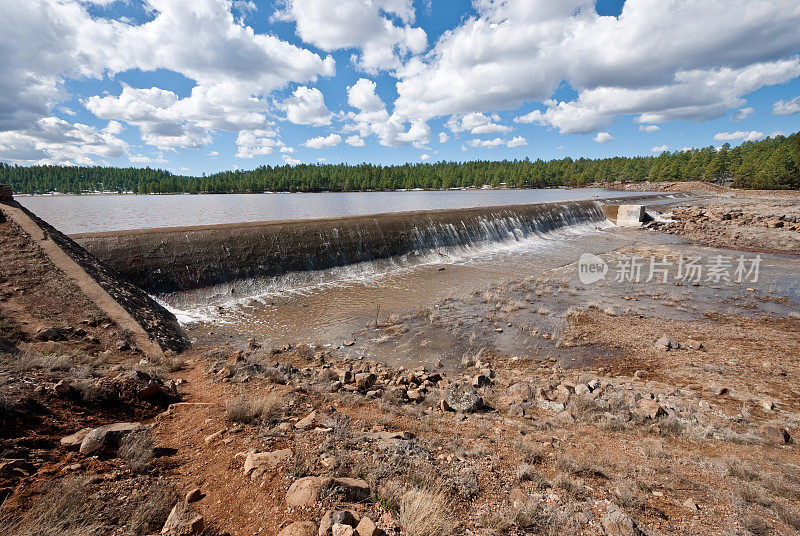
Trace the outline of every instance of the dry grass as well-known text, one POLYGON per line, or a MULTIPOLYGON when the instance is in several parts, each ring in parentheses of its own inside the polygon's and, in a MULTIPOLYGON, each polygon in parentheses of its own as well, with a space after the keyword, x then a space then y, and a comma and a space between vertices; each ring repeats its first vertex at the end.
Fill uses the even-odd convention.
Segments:
POLYGON ((755 514, 747 514, 740 518, 740 522, 743 527, 752 534, 757 535, 755 536, 766 535, 772 533, 772 527, 761 517, 755 514))
POLYGON ((249 424, 258 421, 265 424, 274 424, 282 418, 285 410, 285 403, 281 398, 273 394, 256 398, 243 395, 226 402, 226 421, 234 423, 249 424))
POLYGON ((145 470, 150 462, 154 457, 154 442, 149 429, 132 432, 122 439, 118 452, 119 457, 125 460, 129 468, 135 472, 141 472, 145 470))
POLYGON ((585 495, 585 486, 582 480, 570 477, 569 475, 559 474, 553 481, 553 486, 561 489, 576 499, 582 499, 585 495))
POLYGON ((162 526, 177 499, 177 495, 172 486, 162 482, 154 482, 149 484, 143 493, 144 498, 136 507, 130 515, 126 524, 126 530, 127 534, 142 535, 157 533, 162 526))
POLYGON ((95 518, 93 510, 90 505, 90 495, 87 483, 82 479, 76 478, 52 485, 44 494, 26 513, 16 520, 0 520, 0 535, 7 536, 37 536, 55 534, 62 536, 90 536, 100 533, 101 527, 95 518))
POLYGON ((452 510, 446 494, 441 491, 431 491, 420 489, 409 489, 404 492, 400 500, 398 518, 400 525, 408 536, 428 536, 432 535, 447 536, 454 533, 456 527, 456 523, 452 516, 452 510))
POLYGON ((548 482, 546 478, 541 475, 532 465, 526 464, 522 464, 517 468, 516 475, 516 480, 519 482, 529 481, 541 486, 546 486, 548 482))
POLYGON ((167 373, 173 373, 184 369, 185 363, 181 357, 177 356, 164 356, 154 360, 154 365, 160 370, 167 373))

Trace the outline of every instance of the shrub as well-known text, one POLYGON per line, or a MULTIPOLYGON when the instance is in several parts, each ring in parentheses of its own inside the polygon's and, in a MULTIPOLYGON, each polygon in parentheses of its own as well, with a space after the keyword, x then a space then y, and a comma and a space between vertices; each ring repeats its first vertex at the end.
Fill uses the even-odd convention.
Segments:
POLYGON ((243 395, 226 402, 226 420, 233 423, 248 424, 258 420, 267 424, 273 424, 282 418, 284 413, 285 405, 283 400, 274 395, 270 395, 260 398, 251 398, 243 395))
POLYGON ((57 534, 63 536, 90 536, 99 533, 101 528, 95 520, 93 509, 89 507, 90 501, 90 493, 87 484, 83 479, 76 478, 52 484, 36 502, 17 520, 6 519, 0 520, 0 535, 7 536, 37 536, 47 534, 57 534))
POLYGON ((428 536, 432 535, 447 536, 454 533, 456 524, 452 516, 452 510, 446 495, 441 491, 431 491, 420 489, 409 489, 403 493, 400 503, 398 519, 401 527, 410 536, 428 536))
POLYGON ((154 457, 154 443, 150 431, 146 429, 132 432, 127 435, 122 439, 118 452, 119 457, 125 460, 129 468, 135 472, 142 472, 154 457))

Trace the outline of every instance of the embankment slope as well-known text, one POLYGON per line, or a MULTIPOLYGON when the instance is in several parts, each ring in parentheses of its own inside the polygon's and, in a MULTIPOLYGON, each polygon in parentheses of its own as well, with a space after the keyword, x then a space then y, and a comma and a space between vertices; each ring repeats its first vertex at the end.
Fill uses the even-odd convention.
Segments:
MULTIPOLYGON (((0 203, 0 210, 7 221, 1 225, 9 226, 8 233, 9 237, 24 235, 45 255, 49 263, 61 272, 100 310, 132 337, 143 351, 157 354, 164 350, 182 351, 189 347, 189 341, 174 316, 151 298, 143 290, 120 278, 71 239, 14 201, 7 198, 0 203)), ((6 248, 2 255, 9 262, 20 252, 15 248, 6 248)), ((17 242, 23 244, 25 239, 17 242)))

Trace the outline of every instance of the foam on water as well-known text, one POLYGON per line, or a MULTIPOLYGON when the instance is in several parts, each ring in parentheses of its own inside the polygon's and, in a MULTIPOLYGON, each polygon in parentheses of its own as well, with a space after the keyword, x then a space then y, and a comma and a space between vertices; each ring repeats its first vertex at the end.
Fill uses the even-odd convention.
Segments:
POLYGON ((451 225, 419 230, 419 236, 415 240, 421 247, 403 255, 357 263, 320 270, 313 270, 287 273, 277 277, 251 278, 195 290, 175 293, 159 297, 159 301, 172 312, 182 324, 205 322, 230 323, 231 316, 246 315, 249 310, 269 305, 275 298, 306 297, 325 290, 346 285, 381 285, 403 273, 434 265, 459 265, 490 261, 507 257, 547 251, 549 245, 556 241, 568 240, 572 237, 597 233, 614 225, 609 221, 573 223, 554 227, 549 224, 544 226, 511 217, 492 219, 481 221, 482 232, 472 240, 464 241, 459 235, 462 231, 451 225))

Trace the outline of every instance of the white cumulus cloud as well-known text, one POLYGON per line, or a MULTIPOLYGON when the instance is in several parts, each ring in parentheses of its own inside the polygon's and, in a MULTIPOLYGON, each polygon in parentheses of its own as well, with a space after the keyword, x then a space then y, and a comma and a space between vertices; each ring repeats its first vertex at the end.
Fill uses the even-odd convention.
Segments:
POLYGON ((290 82, 312 81, 335 72, 333 59, 290 44, 272 35, 258 33, 234 18, 229 0, 147 0, 148 20, 138 25, 125 18, 117 20, 90 14, 85 4, 74 0, 30 0, 8 4, 0 23, 0 60, 4 75, 0 80, 0 131, 14 131, 21 137, 37 137, 39 121, 47 118, 59 102, 69 98, 64 82, 68 79, 98 78, 138 69, 143 72, 162 70, 177 73, 195 83, 188 96, 180 96, 172 91, 156 87, 144 88, 124 87, 120 95, 88 95, 82 100, 88 110, 102 119, 128 123, 140 128, 144 142, 165 149, 177 147, 195 147, 209 143, 215 131, 224 130, 236 132, 263 128, 266 122, 267 95, 290 82))
POLYGON ((353 56, 354 63, 360 68, 368 72, 400 68, 405 57, 411 53, 421 53, 427 48, 427 35, 423 29, 412 26, 415 16, 412 0, 337 0, 333 2, 326 0, 286 0, 281 10, 276 13, 275 19, 295 22, 297 35, 304 41, 326 51, 345 49, 358 49, 359 53, 353 56), (388 15, 396 16, 402 21, 402 25, 396 25, 388 15))
POLYGON ((714 135, 714 140, 719 141, 733 141, 737 140, 750 141, 755 141, 763 139, 766 135, 762 132, 756 131, 737 131, 735 132, 721 132, 714 135))
POLYGON ((282 101, 277 107, 286 112, 286 117, 290 122, 301 125, 320 126, 325 126, 330 124, 332 119, 332 114, 325 105, 323 93, 318 89, 300 86, 293 92, 292 96, 282 101))
POLYGON ((773 113, 777 115, 787 115, 794 114, 800 112, 800 96, 787 100, 780 100, 774 103, 773 109, 773 113))
POLYGON ((639 0, 626 2, 619 17, 599 16, 587 0, 548 2, 541 0, 481 0, 474 3, 479 15, 465 19, 457 28, 444 33, 427 55, 413 58, 400 72, 395 114, 426 119, 447 115, 514 109, 527 102, 542 103, 545 108, 518 117, 515 121, 547 125, 563 133, 587 133, 604 129, 619 115, 635 115, 642 123, 658 123, 675 120, 706 120, 724 115, 726 110, 743 106, 742 96, 765 86, 783 83, 799 75, 800 5, 794 0, 755 2, 748 0, 672 0, 639 0), (579 94, 573 101, 552 101, 552 95, 564 80, 579 94))
POLYGON ((651 152, 656 153, 661 153, 665 152, 669 150, 669 146, 665 145, 659 145, 661 146, 656 146, 652 148, 651 147, 651 152))
POLYGON ((455 133, 467 131, 471 134, 476 135, 496 133, 507 133, 512 131, 512 128, 498 123, 500 117, 495 114, 489 117, 481 113, 472 112, 467 114, 453 116, 447 123, 448 128, 455 133))
MULTIPOLYGON (((510 139, 497 138, 485 140, 477 139, 473 139, 467 142, 470 147, 479 148, 492 148, 502 146, 504 145, 510 148, 513 148, 527 145, 527 140, 519 135, 518 137, 510 139)), ((462 146, 462 150, 466 148, 462 146)))
POLYGON ((598 132, 594 138, 593 139, 596 143, 603 144, 610 142, 614 139, 613 136, 606 132, 598 132))
POLYGON ((371 135, 377 136, 381 145, 392 147, 410 144, 416 148, 422 148, 430 141, 430 129, 426 121, 416 120, 406 121, 389 114, 385 104, 376 93, 376 82, 361 77, 355 84, 347 88, 347 102, 352 107, 358 109, 358 112, 346 112, 342 117, 349 122, 344 129, 358 132, 361 138, 365 138, 371 135))
POLYGON ((348 137, 347 137, 345 141, 348 144, 355 147, 362 147, 366 144, 365 143, 363 139, 357 135, 352 135, 348 137))
POLYGON ((332 148, 338 145, 343 141, 340 135, 333 133, 326 137, 315 137, 307 140, 304 145, 309 148, 318 149, 332 148))
POLYGON ((518 136, 511 139, 507 142, 507 146, 510 148, 525 146, 527 145, 527 141, 524 137, 520 136, 518 136))
POLYGON ((276 134, 273 130, 258 129, 250 131, 240 131, 236 141, 237 149, 236 157, 249 159, 258 156, 268 155, 274 153, 276 147, 284 146, 282 142, 274 138, 276 134))

